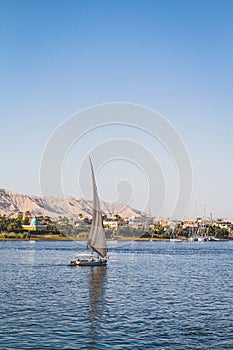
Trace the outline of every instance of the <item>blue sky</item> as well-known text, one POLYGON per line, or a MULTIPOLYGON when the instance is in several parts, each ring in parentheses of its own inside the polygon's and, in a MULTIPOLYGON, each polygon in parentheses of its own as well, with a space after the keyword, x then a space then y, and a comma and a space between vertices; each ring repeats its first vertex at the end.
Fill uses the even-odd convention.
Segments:
POLYGON ((1 58, 0 72, 1 76, 0 94, 1 130, 0 146, 1 154, 1 187, 27 194, 40 194, 39 180, 40 164, 43 151, 47 141, 57 126, 73 113, 96 104, 114 101, 124 101, 148 106, 165 116, 181 135, 189 151, 193 168, 193 193, 188 215, 197 215, 201 215, 206 204, 206 214, 212 212, 214 217, 233 218, 232 201, 233 190, 232 179, 233 170, 232 159, 233 141, 232 137, 233 109, 233 2, 224 0, 180 1, 171 0, 157 1, 38 1, 2 0, 0 4, 1 58))

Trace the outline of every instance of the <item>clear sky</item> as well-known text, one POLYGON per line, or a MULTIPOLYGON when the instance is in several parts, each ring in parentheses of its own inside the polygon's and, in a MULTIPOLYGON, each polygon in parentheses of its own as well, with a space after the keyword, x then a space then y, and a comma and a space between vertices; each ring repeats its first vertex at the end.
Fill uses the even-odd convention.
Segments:
MULTIPOLYGON (((0 72, 1 80, 0 91, 1 135, 0 139, 1 167, 0 186, 23 194, 40 194, 39 175, 41 157, 47 141, 57 126, 73 113, 96 104, 115 101, 130 102, 150 107, 165 116, 183 138, 191 158, 193 170, 193 193, 187 216, 203 215, 203 209, 206 204, 206 216, 211 212, 214 217, 233 218, 233 186, 232 182, 233 168, 232 158, 233 142, 233 0, 202 0, 188 1, 176 0, 132 1, 46 0, 34 1, 14 0, 0 0, 0 31, 1 43, 0 72)), ((69 194, 80 195, 71 188, 66 187, 69 194)))

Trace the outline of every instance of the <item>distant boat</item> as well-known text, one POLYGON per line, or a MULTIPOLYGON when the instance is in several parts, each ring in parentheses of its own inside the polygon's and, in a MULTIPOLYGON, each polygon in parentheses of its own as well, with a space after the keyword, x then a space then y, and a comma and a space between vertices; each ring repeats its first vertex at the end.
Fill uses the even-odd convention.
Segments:
POLYGON ((92 223, 91 228, 89 239, 87 245, 87 249, 91 248, 92 252, 89 254, 85 253, 78 256, 73 259, 69 264, 71 266, 106 266, 108 258, 107 255, 107 245, 106 238, 103 225, 102 214, 100 206, 97 188, 94 173, 93 166, 90 158, 90 165, 92 177, 93 195, 92 223))
POLYGON ((204 242, 208 241, 208 239, 205 235, 205 225, 202 220, 201 225, 198 226, 197 231, 194 235, 193 233, 189 238, 189 241, 192 242, 204 242))
POLYGON ((219 239, 215 237, 210 236, 209 238, 208 236, 208 241, 219 241, 219 239))
POLYGON ((192 242, 204 242, 208 241, 208 238, 207 237, 199 236, 193 236, 189 238, 189 241, 192 242))
POLYGON ((170 242, 183 242, 183 240, 178 238, 170 238, 170 242))
POLYGON ((204 242, 208 240, 207 237, 200 236, 202 237, 198 237, 198 242, 204 242))
POLYGON ((175 233, 175 229, 173 229, 173 230, 170 237, 170 242, 183 242, 183 239, 179 238, 177 238, 175 233))
POLYGON ((197 242, 198 241, 198 237, 192 236, 190 238, 189 236, 189 241, 192 242, 197 242))

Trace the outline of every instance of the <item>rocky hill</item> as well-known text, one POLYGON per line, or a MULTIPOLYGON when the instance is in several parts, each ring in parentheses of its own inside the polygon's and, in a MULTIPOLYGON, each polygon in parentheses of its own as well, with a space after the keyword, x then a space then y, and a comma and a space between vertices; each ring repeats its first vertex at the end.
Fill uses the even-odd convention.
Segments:
MULTIPOLYGON (((0 214, 15 216, 20 212, 30 211, 31 214, 37 216, 43 215, 44 216, 48 215, 53 218, 56 218, 60 216, 77 217, 80 213, 85 217, 91 217, 92 208, 91 207, 91 202, 83 199, 69 196, 59 197, 54 197, 50 196, 42 197, 30 195, 24 195, 0 188, 0 214)), ((117 204, 102 202, 101 205, 104 214, 106 214, 109 218, 117 214, 124 218, 129 217, 135 217, 143 215, 143 213, 126 205, 117 204)))

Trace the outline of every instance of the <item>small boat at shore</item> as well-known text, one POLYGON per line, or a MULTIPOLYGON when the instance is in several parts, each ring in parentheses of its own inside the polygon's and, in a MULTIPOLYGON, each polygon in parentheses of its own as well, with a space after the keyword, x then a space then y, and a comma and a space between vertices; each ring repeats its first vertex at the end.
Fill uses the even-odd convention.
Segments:
POLYGON ((188 240, 191 242, 198 242, 198 237, 191 236, 191 238, 190 236, 188 240))
POLYGON ((170 242, 183 242, 183 239, 175 238, 170 238, 170 242))
POLYGON ((207 235, 205 231, 205 226, 202 221, 200 225, 198 227, 196 232, 192 232, 192 233, 189 238, 189 241, 192 242, 204 242, 208 241, 208 239, 207 235))
POLYGON ((209 238, 208 236, 208 241, 212 241, 210 242, 214 241, 212 242, 216 241, 219 241, 219 239, 215 237, 211 236, 209 238))
MULTIPOLYGON (((173 230, 170 236, 170 242, 176 243, 177 242, 183 242, 183 239, 177 237, 175 233, 175 228, 173 228, 173 230)), ((179 228, 178 231, 179 233, 179 228)))
POLYGON ((108 260, 107 251, 107 245, 106 238, 103 225, 102 216, 96 183, 94 173, 93 166, 90 158, 90 164, 92 177, 93 195, 92 221, 91 229, 89 239, 87 243, 87 249, 91 248, 92 252, 88 254, 88 253, 81 254, 76 257, 70 261, 69 266, 105 266, 108 260))
POLYGON ((192 242, 204 242, 208 241, 208 238, 207 237, 199 236, 191 236, 193 237, 189 237, 189 241, 192 242))
POLYGON ((198 237, 198 242, 204 242, 208 241, 208 238, 206 237, 200 236, 202 237, 198 237))

